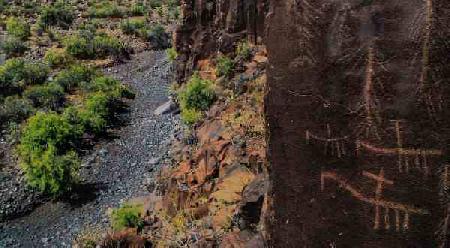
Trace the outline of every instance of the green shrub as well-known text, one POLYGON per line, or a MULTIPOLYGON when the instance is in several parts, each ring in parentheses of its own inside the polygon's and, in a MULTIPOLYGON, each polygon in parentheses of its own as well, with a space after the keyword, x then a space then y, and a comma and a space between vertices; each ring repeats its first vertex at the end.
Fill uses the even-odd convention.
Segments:
POLYGON ((71 63, 73 60, 70 55, 66 53, 66 51, 62 49, 52 48, 47 51, 45 55, 44 59, 49 66, 53 68, 63 67, 71 63))
POLYGON ((44 113, 40 112, 29 119, 23 129, 18 151, 21 167, 25 173, 29 185, 38 189, 43 192, 55 195, 68 191, 77 180, 76 174, 80 163, 76 154, 72 149, 81 136, 83 131, 72 125, 62 116, 55 113, 44 113))
POLYGON ((107 56, 111 56, 118 57, 127 53, 124 44, 117 38, 102 34, 91 37, 85 35, 77 34, 69 37, 65 39, 66 51, 71 55, 77 58, 84 59, 106 58, 107 56))
POLYGON ((142 207, 141 205, 135 205, 125 204, 119 208, 113 210, 111 217, 112 226, 114 230, 119 231, 128 228, 136 228, 141 229, 143 226, 143 221, 141 217, 142 207))
POLYGON ((215 92, 211 81, 202 79, 196 74, 194 74, 187 84, 178 92, 178 98, 180 105, 181 111, 181 115, 182 119, 186 124, 191 125, 195 123, 200 119, 202 115, 201 111, 207 110, 214 102, 216 98, 215 92))
POLYGON ((228 77, 230 76, 233 70, 234 64, 232 60, 226 56, 220 55, 222 56, 218 56, 216 63, 216 75, 219 77, 223 76, 228 77))
POLYGON ((239 57, 244 58, 242 59, 246 60, 250 59, 252 51, 251 52, 251 48, 248 42, 244 41, 239 43, 236 49, 236 55, 239 57))
POLYGON ((31 34, 30 30, 30 26, 24 21, 15 17, 10 17, 6 22, 6 30, 8 34, 19 39, 23 41, 27 39, 30 35, 31 34))
POLYGON ((162 5, 162 0, 149 0, 149 4, 152 9, 154 9, 158 7, 161 7, 162 5))
POLYGON ((28 49, 28 48, 23 41, 15 37, 8 37, 7 39, 0 44, 0 48, 3 52, 8 58, 22 56, 28 49))
POLYGON ((120 57, 120 56, 125 54, 126 50, 124 44, 117 38, 106 35, 99 35, 94 37, 93 44, 94 49, 95 53, 98 58, 104 58, 108 56, 120 57))
POLYGON ((67 53, 77 58, 83 59, 87 59, 95 57, 95 54, 92 42, 91 42, 86 38, 79 35, 74 35, 67 37, 64 41, 64 45, 65 43, 67 53))
POLYGON ((130 9, 129 13, 131 14, 129 15, 136 16, 142 16, 144 15, 146 11, 146 7, 144 5, 140 4, 133 4, 130 9))
POLYGON ((170 38, 168 34, 165 30, 163 26, 158 24, 158 25, 153 26, 150 30, 145 30, 145 34, 141 35, 144 37, 148 40, 155 49, 165 49, 169 47, 170 47, 170 38))
POLYGON ((86 84, 92 80, 92 79, 96 74, 95 70, 91 68, 81 65, 74 65, 69 68, 60 72, 55 78, 55 83, 56 83, 63 87, 65 91, 72 90, 76 87, 86 84))
POLYGON ((0 126, 8 122, 12 122, 19 123, 31 116, 35 111, 33 107, 32 102, 27 99, 24 99, 16 97, 11 96, 5 98, 4 102, 0 106, 0 126))
POLYGON ((121 98, 134 98, 134 93, 119 81, 113 78, 104 76, 101 76, 96 78, 89 83, 83 86, 83 90, 91 92, 101 92, 110 96, 112 101, 117 101, 121 98))
POLYGON ((62 28, 68 29, 71 25, 75 19, 75 13, 73 8, 68 4, 62 1, 58 1, 58 2, 50 6, 44 7, 41 13, 39 20, 39 24, 42 28, 46 29, 50 26, 58 26, 62 28))
POLYGON ((183 109, 181 112, 181 118, 183 122, 187 125, 192 125, 196 123, 202 118, 202 114, 200 111, 193 109, 183 109))
POLYGON ((18 58, 7 60, 4 65, 0 66, 0 88, 4 92, 0 92, 0 94, 7 91, 20 89, 27 85, 41 84, 48 78, 49 69, 46 65, 41 63, 37 63, 25 62, 25 60, 18 58))
POLYGON ((112 114, 111 107, 112 107, 111 98, 107 94, 100 92, 90 95, 86 100, 82 108, 79 109, 78 113, 78 117, 79 121, 82 125, 86 132, 90 132, 92 133, 99 134, 104 132, 112 114))
POLYGON ((129 35, 134 34, 136 35, 139 34, 139 30, 145 27, 145 22, 144 20, 128 19, 121 22, 121 28, 123 32, 124 33, 129 35))
POLYGON ((166 50, 166 54, 169 60, 169 61, 174 62, 178 56, 178 54, 175 48, 170 48, 166 50))
POLYGON ((49 84, 35 86, 28 88, 24 93, 24 97, 32 101, 34 107, 50 109, 51 110, 56 110, 63 106, 64 100, 64 89, 59 84, 53 83, 47 83, 49 84))
POLYGON ((105 1, 95 5, 95 6, 90 7, 88 11, 90 17, 103 18, 111 17, 118 18, 123 16, 124 14, 124 10, 115 3, 113 3, 105 1))
POLYGON ((202 110, 202 111, 206 110, 214 103, 216 96, 214 91, 212 82, 209 80, 204 80, 200 78, 197 74, 194 74, 184 88, 180 91, 178 96, 179 98, 180 104, 183 109, 187 108, 189 109, 202 110))

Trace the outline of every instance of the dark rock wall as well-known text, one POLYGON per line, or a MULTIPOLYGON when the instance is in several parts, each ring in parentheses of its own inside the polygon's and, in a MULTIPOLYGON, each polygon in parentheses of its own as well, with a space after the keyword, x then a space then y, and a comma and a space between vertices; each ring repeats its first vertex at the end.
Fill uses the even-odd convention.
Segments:
POLYGON ((449 247, 449 188, 450 184, 449 139, 450 38, 449 5, 447 0, 345 0, 341 1, 323 0, 272 0, 268 16, 266 43, 269 58, 268 75, 268 94, 266 98, 266 116, 269 127, 269 159, 272 171, 274 215, 271 232, 271 242, 274 247, 449 247))
POLYGON ((264 33, 264 18, 267 12, 268 0, 182 0, 183 23, 178 28, 175 33, 175 46, 179 54, 177 68, 178 82, 182 82, 189 78, 196 68, 197 62, 201 59, 205 59, 217 52, 229 53, 234 51, 236 45, 238 40, 245 38, 254 43, 262 40, 264 33))

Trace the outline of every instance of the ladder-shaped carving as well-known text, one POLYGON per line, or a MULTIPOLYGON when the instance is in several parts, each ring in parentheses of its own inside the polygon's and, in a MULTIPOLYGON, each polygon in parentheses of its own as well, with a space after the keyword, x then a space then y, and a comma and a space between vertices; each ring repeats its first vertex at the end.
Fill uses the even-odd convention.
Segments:
POLYGON ((423 215, 430 214, 427 210, 419 208, 409 205, 397 202, 386 200, 382 198, 382 193, 385 185, 393 185, 394 182, 385 178, 383 169, 382 168, 378 174, 373 174, 364 170, 362 175, 368 178, 376 181, 375 197, 368 197, 353 186, 349 184, 347 179, 338 175, 337 173, 329 171, 321 171, 321 190, 325 191, 325 183, 327 179, 332 180, 338 183, 339 187, 349 191, 354 198, 371 205, 375 208, 375 214, 373 222, 373 228, 376 230, 382 228, 388 230, 394 227, 397 232, 401 230, 406 231, 410 228, 410 214, 423 215), (393 212, 393 219, 394 217, 393 226, 391 223, 391 217, 393 212))
POLYGON ((349 136, 337 137, 332 137, 332 133, 331 128, 329 124, 327 124, 327 136, 325 137, 320 136, 315 134, 308 130, 306 130, 305 137, 307 144, 310 144, 312 140, 318 141, 324 144, 324 154, 326 155, 330 154, 330 155, 339 157, 340 158, 346 155, 347 153, 346 142, 349 138, 349 136))

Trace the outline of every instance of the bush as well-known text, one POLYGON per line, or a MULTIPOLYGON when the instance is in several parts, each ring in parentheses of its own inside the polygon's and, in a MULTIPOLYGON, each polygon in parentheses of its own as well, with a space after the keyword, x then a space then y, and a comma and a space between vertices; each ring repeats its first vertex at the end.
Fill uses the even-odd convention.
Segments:
POLYGON ((107 94, 100 92, 90 95, 86 100, 83 107, 78 110, 77 117, 78 118, 77 122, 81 123, 83 128, 86 132, 90 132, 96 134, 100 134, 104 132, 112 114, 111 107, 111 98, 107 94))
POLYGON ((45 64, 39 63, 34 63, 26 62, 22 59, 17 58, 7 60, 3 66, 0 66, 0 89, 2 89, 1 93, 6 93, 20 89, 27 85, 40 84, 46 81, 49 72, 49 68, 45 64))
POLYGON ((130 9, 129 13, 133 16, 142 16, 144 15, 146 11, 146 7, 144 5, 140 4, 133 4, 130 9))
POLYGON ((117 38, 106 35, 99 35, 94 38, 93 43, 94 50, 97 58, 104 58, 108 56, 120 57, 126 53, 126 50, 124 44, 117 38))
POLYGON ((52 48, 47 51, 45 55, 44 59, 49 66, 53 68, 63 67, 71 63, 73 60, 70 55, 66 53, 66 51, 62 49, 52 48))
POLYGON ((64 100, 64 89, 59 84, 53 83, 47 83, 49 84, 35 86, 28 88, 24 93, 24 97, 32 101, 34 107, 45 108, 51 110, 56 110, 63 106, 64 100))
POLYGON ((88 11, 90 17, 105 18, 109 17, 113 17, 118 18, 123 16, 124 14, 124 10, 114 3, 108 2, 107 3, 106 1, 91 7, 88 11))
POLYGON ((0 126, 7 122, 11 123, 12 122, 19 123, 31 116, 35 111, 33 107, 32 102, 27 99, 24 99, 10 96, 5 99, 2 105, 0 105, 0 126))
POLYGON ((28 48, 23 41, 15 37, 8 37, 7 39, 0 44, 0 48, 3 52, 8 58, 22 56, 28 49, 28 48))
POLYGON ((249 44, 249 43, 244 41, 244 42, 239 43, 236 49, 236 54, 237 56, 242 58, 242 59, 246 60, 250 59, 252 51, 251 52, 251 48, 249 44))
POLYGON ((181 112, 181 118, 183 122, 187 125, 192 125, 196 123, 202 118, 202 114, 200 111, 193 109, 183 109, 181 112))
POLYGON ((10 17, 6 22, 6 30, 8 34, 19 39, 23 41, 27 39, 30 35, 30 27, 27 23, 22 20, 15 17, 10 17))
POLYGON ((162 0, 149 0, 149 4, 152 9, 154 9, 158 7, 161 7, 162 5, 162 0))
POLYGON ((139 30, 145 27, 145 22, 144 20, 128 19, 121 22, 121 28, 123 32, 124 33, 130 35, 135 34, 133 35, 137 35, 139 34, 139 30))
POLYGON ((190 109, 201 110, 203 111, 208 109, 212 105, 215 100, 216 96, 214 91, 212 82, 209 80, 203 80, 195 73, 186 85, 185 88, 180 91, 178 95, 181 107, 185 109, 185 108, 190 109))
POLYGON ((121 82, 113 78, 104 76, 96 77, 93 81, 88 84, 84 85, 84 90, 91 92, 101 92, 108 95, 111 99, 113 101, 117 101, 121 98, 134 98, 134 93, 129 90, 125 85, 121 84, 121 82))
POLYGON ((170 47, 170 38, 168 34, 165 30, 163 26, 158 24, 153 27, 149 30, 145 30, 144 32, 146 32, 141 36, 146 37, 146 38, 151 44, 155 49, 165 49, 170 47))
POLYGON ((73 8, 69 6, 69 4, 59 1, 53 5, 46 7, 44 7, 41 13, 39 20, 39 24, 42 28, 46 29, 50 26, 58 26, 65 29, 69 28, 75 19, 75 13, 73 8))
POLYGON ((44 113, 40 112, 29 119, 24 127, 18 149, 21 167, 25 173, 29 185, 38 189, 42 192, 57 195, 68 191, 77 180, 76 174, 80 163, 76 154, 72 149, 79 138, 81 137, 82 131, 69 123, 63 116, 53 113, 44 113))
POLYGON ((111 215, 111 220, 113 228, 115 231, 119 231, 128 228, 136 228, 141 229, 143 226, 143 221, 141 217, 142 207, 141 205, 135 205, 125 204, 118 209, 114 209, 111 215))
POLYGON ((216 75, 219 77, 223 76, 228 77, 230 76, 233 70, 234 65, 232 60, 226 56, 220 55, 222 56, 218 56, 216 63, 216 75))
POLYGON ((58 84, 63 87, 65 91, 72 90, 72 89, 81 85, 84 85, 91 81, 92 79, 96 74, 95 70, 91 68, 81 65, 74 65, 69 68, 60 72, 56 77, 54 81, 58 84))
POLYGON ((95 57, 95 55, 93 45, 88 39, 79 35, 73 35, 68 37, 63 41, 66 47, 66 49, 67 53, 77 58, 83 59, 87 59, 95 57))
POLYGON ((83 59, 87 59, 104 58, 108 56, 113 56, 117 57, 126 54, 126 49, 122 42, 117 38, 113 37, 103 34, 90 37, 86 35, 82 35, 78 34, 69 37, 65 40, 66 50, 69 54, 77 58, 83 59))
POLYGON ((175 48, 170 48, 166 50, 166 54, 169 60, 169 61, 174 62, 178 56, 178 54, 175 48))
POLYGON ((213 87, 212 82, 208 80, 204 80, 200 78, 197 74, 194 74, 187 84, 178 92, 178 99, 180 103, 182 121, 183 120, 186 124, 191 125, 197 122, 202 116, 201 111, 207 110, 211 106, 215 100, 216 96, 213 87))

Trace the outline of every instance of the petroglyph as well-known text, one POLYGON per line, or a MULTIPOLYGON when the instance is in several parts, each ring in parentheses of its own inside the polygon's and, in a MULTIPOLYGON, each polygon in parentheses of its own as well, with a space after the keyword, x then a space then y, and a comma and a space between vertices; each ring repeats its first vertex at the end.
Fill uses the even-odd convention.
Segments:
POLYGON ((326 179, 336 181, 339 185, 339 187, 349 191, 353 197, 363 202, 373 205, 375 209, 374 224, 373 228, 377 230, 381 228, 381 223, 379 222, 383 219, 384 229, 388 230, 391 228, 390 215, 393 211, 395 222, 395 231, 401 231, 399 230, 407 231, 410 227, 410 214, 425 215, 430 213, 426 210, 409 205, 397 202, 386 200, 382 198, 382 193, 385 185, 393 185, 394 181, 384 178, 384 169, 381 169, 379 173, 375 174, 365 171, 363 171, 362 175, 370 179, 376 181, 375 197, 370 197, 361 192, 349 183, 347 179, 334 172, 328 171, 321 171, 321 190, 324 191, 326 179), (383 218, 381 218, 381 212, 383 208, 383 218), (401 220, 401 214, 403 214, 403 220, 401 220))
POLYGON ((337 137, 332 137, 332 134, 331 129, 329 124, 327 124, 327 137, 322 137, 318 135, 313 134, 311 131, 307 130, 305 136, 307 144, 308 144, 313 140, 319 141, 323 143, 324 143, 324 155, 328 155, 329 152, 332 156, 336 156, 340 158, 345 155, 347 154, 347 149, 345 143, 348 138, 349 140, 349 136, 337 137))
POLYGON ((398 169, 400 173, 404 172, 409 173, 411 169, 415 169, 422 172, 427 177, 430 173, 430 157, 443 156, 443 151, 436 149, 410 148, 403 148, 403 141, 401 133, 400 122, 399 120, 395 120, 396 143, 397 146, 393 148, 378 147, 367 142, 359 140, 356 141, 357 154, 359 154, 364 150, 373 153, 381 155, 390 156, 397 156, 397 161, 398 169))

